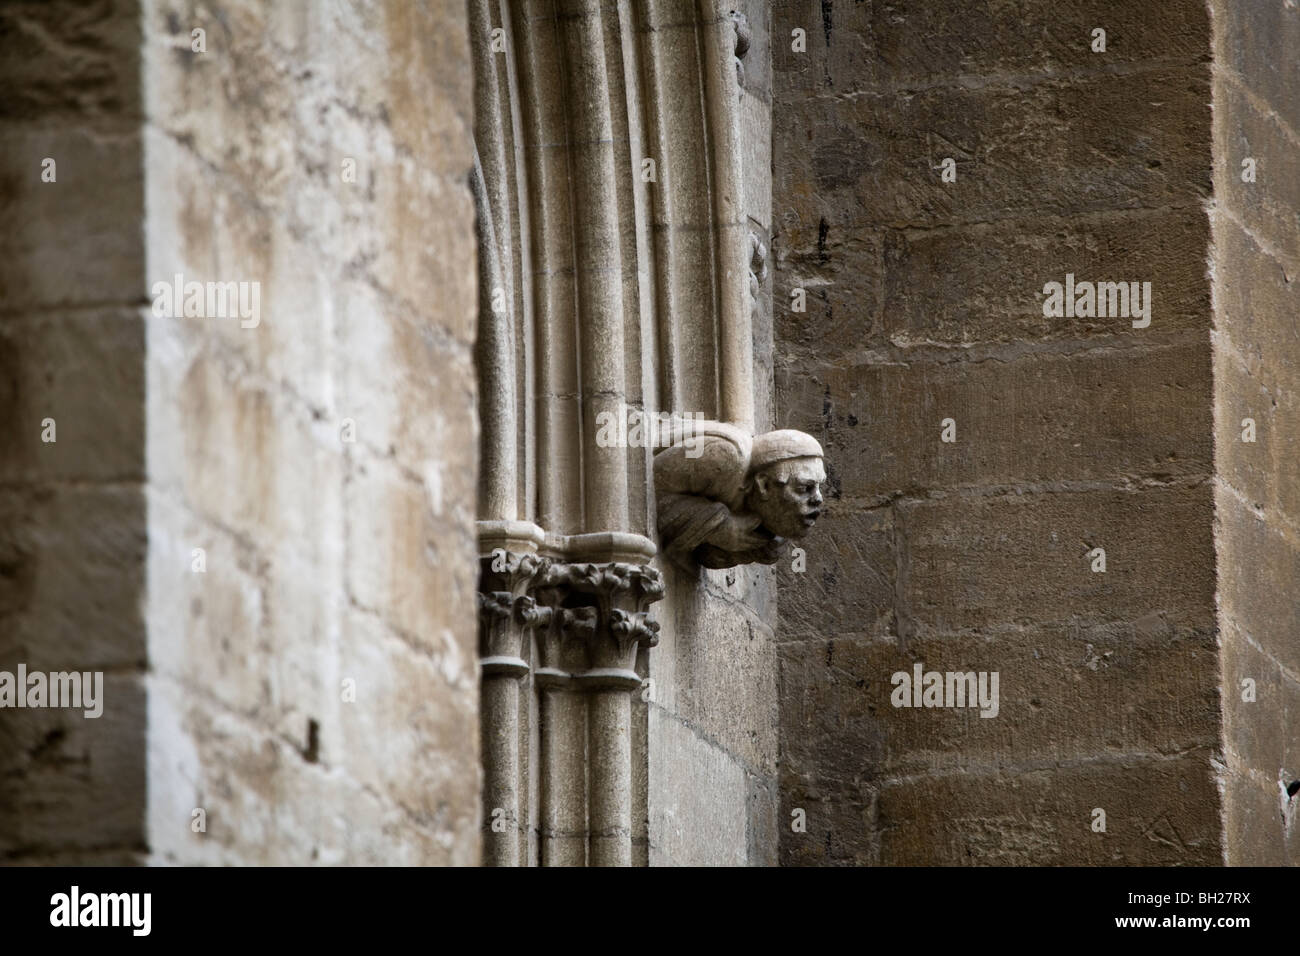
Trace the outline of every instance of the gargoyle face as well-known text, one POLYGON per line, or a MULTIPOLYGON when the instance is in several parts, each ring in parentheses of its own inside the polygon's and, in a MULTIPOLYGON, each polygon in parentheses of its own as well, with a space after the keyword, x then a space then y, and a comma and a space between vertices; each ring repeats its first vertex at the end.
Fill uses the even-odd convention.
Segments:
POLYGON ((806 457, 775 462, 755 475, 748 505, 751 510, 760 516, 763 527, 781 538, 802 538, 811 530, 821 512, 823 501, 820 485, 827 479, 822 458, 806 457))

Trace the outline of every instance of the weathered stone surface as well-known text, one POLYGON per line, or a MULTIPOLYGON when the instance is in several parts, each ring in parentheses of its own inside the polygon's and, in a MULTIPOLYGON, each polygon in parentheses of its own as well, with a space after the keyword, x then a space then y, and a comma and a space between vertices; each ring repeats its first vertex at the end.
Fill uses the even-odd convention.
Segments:
POLYGON ((261 313, 257 327, 241 327, 240 318, 149 318, 150 654, 152 659, 149 832, 154 857, 165 862, 476 863, 480 846, 474 513, 477 426, 471 354, 477 300, 470 170, 470 75, 465 6, 369 3, 310 15, 301 6, 159 1, 143 10, 145 84, 150 118, 146 141, 148 280, 258 281, 261 313), (188 829, 194 806, 209 807, 207 835, 188 829), (189 570, 194 547, 206 548, 206 573, 189 570), (207 52, 190 51, 190 31, 205 29, 207 52))
MULTIPOLYGON (((1300 105, 1296 97, 1296 84, 1300 79, 1294 59, 1284 52, 1295 50, 1300 43, 1300 21, 1285 3, 1242 4, 1218 0, 1212 3, 1214 32, 1214 60, 1216 70, 1249 88, 1295 131, 1300 130, 1300 105)), ((1226 163, 1234 171, 1240 169, 1239 161, 1226 163)))
POLYGON ((150 845, 158 861, 177 863, 189 861, 223 865, 275 864, 471 865, 478 860, 477 827, 460 822, 457 813, 468 812, 476 820, 474 802, 425 818, 405 812, 383 795, 361 785, 341 766, 301 752, 296 746, 170 682, 159 680, 150 683, 150 845), (193 824, 195 808, 205 810, 205 832, 195 832, 193 824))
POLYGON ((1215 865, 1221 862, 1220 802, 1206 750, 1196 750, 1168 761, 1137 758, 1088 762, 1018 774, 956 774, 907 778, 882 785, 878 799, 877 824, 881 833, 883 859, 902 865, 1215 865), (1106 811, 1106 832, 1092 831, 1095 808, 1106 811))
POLYGON ((748 48, 742 57, 744 65, 743 91, 770 106, 772 91, 772 69, 773 61, 771 45, 772 41, 771 32, 772 4, 763 0, 743 0, 735 5, 736 11, 744 14, 748 48))
POLYGON ((876 822, 878 791, 873 784, 855 780, 842 781, 823 777, 815 773, 799 774, 783 765, 781 784, 782 803, 778 823, 781 834, 780 859, 783 866, 834 865, 869 866, 881 863, 880 837, 876 822), (794 830, 796 823, 804 829, 794 830))
POLYGON ((361 545, 347 550, 347 581, 350 597, 361 607, 378 613, 413 640, 437 647, 439 630, 451 624, 445 609, 473 596, 475 585, 474 566, 463 561, 463 555, 472 549, 472 538, 458 538, 456 528, 434 509, 430 490, 404 478, 394 467, 381 461, 356 466, 345 487, 345 502, 350 538, 361 545), (400 566, 402 574, 392 573, 400 566))
MULTIPOLYGON (((78 709, 6 709, 0 713, 0 861, 7 863, 65 853, 69 862, 82 862, 86 848, 122 854, 143 852, 142 809, 145 797, 145 693, 139 675, 127 673, 103 674, 101 717, 88 718, 78 709)), ((6 655, 0 667, 12 673, 16 663, 6 655)), ((104 667, 88 657, 81 668, 104 667)), ((34 661, 31 670, 42 669, 34 661)))
POLYGON ((790 219, 782 223, 780 211, 773 245, 777 266, 773 282, 773 318, 782 360, 791 355, 824 356, 850 355, 883 340, 884 322, 882 315, 884 289, 883 240, 879 232, 866 229, 827 231, 790 229, 790 219))
POLYGON ((747 773, 746 778, 748 786, 747 813, 747 863, 751 866, 779 866, 779 846, 775 835, 783 823, 779 816, 779 788, 777 780, 747 773))
POLYGON ((0 670, 12 671, 20 661, 33 669, 95 669, 141 666, 147 654, 138 597, 144 586, 145 531, 145 502, 138 485, 102 486, 93 484, 81 487, 66 485, 6 488, 0 491, 0 652, 0 670))
POLYGON ((1194 206, 1211 191, 1205 152, 1210 130, 1208 71, 1188 68, 1094 77, 1085 85, 1054 77, 1026 88, 982 87, 955 95, 947 89, 881 93, 871 92, 845 99, 802 101, 798 112, 783 112, 774 124, 775 185, 782 198, 776 220, 794 248, 807 247, 825 220, 828 235, 882 226, 922 229, 1032 216, 1056 216, 1155 206, 1194 206), (957 159, 957 182, 944 184, 939 173, 942 159, 957 159))
POLYGON ((928 230, 790 231, 776 241, 782 269, 776 277, 774 301, 777 327, 785 344, 784 354, 815 360, 851 361, 868 348, 1071 340, 1092 336, 1132 336, 1134 343, 1167 340, 1170 333, 1204 329, 1210 290, 1203 263, 1209 221, 1199 208, 1098 214, 1084 218, 1038 218, 928 230), (1150 327, 1140 330, 1131 327, 1136 317, 1044 317, 1045 283, 1064 283, 1068 272, 1079 282, 1142 281, 1151 283, 1150 327), (795 312, 797 289, 802 289, 806 312, 795 312), (1151 244, 1150 233, 1169 234, 1168 242, 1151 244), (784 242, 816 243, 785 248, 784 242), (1004 267, 1008 259, 1018 264, 1014 270, 1004 267))
POLYGON ((772 223, 771 116, 770 104, 747 91, 741 97, 741 124, 744 176, 744 213, 764 228, 770 228, 772 223))
POLYGON ((6 312, 37 307, 91 305, 134 306, 144 291, 144 260, 140 221, 144 184, 141 136, 138 130, 96 132, 90 129, 5 127, 5 148, 0 154, 0 213, 7 226, 0 234, 0 305, 6 312), (46 158, 54 161, 54 182, 42 181, 46 158))
POLYGON ((1213 622, 1214 552, 1208 532, 1212 495, 1205 485, 1189 489, 1032 495, 1026 494, 974 498, 954 497, 899 505, 898 535, 907 541, 901 574, 899 615, 904 633, 945 632, 1031 622, 1093 624, 1135 621, 1158 613, 1176 626, 1209 627, 1213 622), (1097 547, 1105 549, 1106 571, 1092 571, 1097 547))
POLYGON ((1233 622, 1293 674, 1300 673, 1300 644, 1295 639, 1296 606, 1292 582, 1300 577, 1300 548, 1284 530, 1270 525, 1221 492, 1218 498, 1218 545, 1220 557, 1220 606, 1222 615, 1233 622))
POLYGON ((1299 849, 1294 838, 1294 828, 1288 833, 1282 810, 1283 805, 1277 784, 1261 772, 1258 779, 1242 774, 1226 774, 1224 782, 1224 832, 1225 852, 1223 862, 1230 866, 1282 866, 1293 865, 1299 849))
POLYGON ((874 87, 914 90, 940 84, 962 89, 1031 83, 1043 75, 1065 74, 1083 81, 1102 71, 1129 71, 1166 63, 1200 63, 1206 59, 1209 27, 1206 6, 1196 0, 1180 0, 1157 9, 1115 0, 1084 0, 1066 5, 1019 0, 1008 3, 984 0, 957 5, 923 0, 845 5, 805 0, 777 3, 772 22, 774 67, 787 90, 843 95, 874 87), (1108 48, 1104 54, 1091 52, 1092 30, 1105 28, 1108 48), (791 29, 802 27, 808 36, 805 54, 791 49, 791 29))
POLYGON ((650 792, 650 866, 689 865, 739 866, 747 863, 747 781, 743 769, 709 741, 658 708, 650 708, 649 776, 658 783, 650 792))
POLYGON ((1300 517, 1300 483, 1292 466, 1300 452, 1300 428, 1296 425, 1300 402, 1300 393, 1288 384, 1277 385, 1257 360, 1242 355, 1233 340, 1221 334, 1216 338, 1215 375, 1219 398, 1215 406, 1216 457, 1221 477, 1254 508, 1261 509, 1269 522, 1289 522, 1294 530, 1300 517))
POLYGON ((52 312, 0 323, 0 387, 5 393, 0 400, 0 481, 138 481, 143 477, 144 451, 143 401, 145 388, 144 333, 142 322, 130 310, 123 308, 89 312, 52 312), (46 418, 54 421, 53 441, 46 441, 46 418))
POLYGON ((150 411, 170 400, 174 409, 162 412, 153 421, 175 420, 183 440, 178 448, 164 444, 150 456, 151 470, 163 487, 178 487, 194 508, 214 521, 266 546, 281 537, 300 542, 322 523, 321 500, 302 493, 304 488, 339 491, 342 485, 344 445, 341 424, 304 415, 275 385, 231 366, 211 350, 199 348, 188 363, 156 376, 156 382, 176 374, 175 392, 162 391, 150 404, 150 411))
POLYGON ((1300 250, 1295 227, 1300 204, 1296 91, 1300 86, 1294 60, 1271 56, 1300 31, 1300 19, 1284 4, 1234 4, 1211 2, 1214 29, 1214 177, 1213 246, 1210 264, 1215 304, 1214 360, 1216 461, 1216 530, 1224 710, 1222 791, 1224 796, 1225 862, 1231 865, 1282 865, 1300 860, 1294 801, 1285 791, 1300 775, 1300 749, 1294 732, 1300 709, 1300 655, 1296 643, 1295 581, 1300 571, 1300 483, 1294 469, 1300 438, 1296 415, 1300 402, 1295 323, 1300 250), (1244 686, 1246 679, 1254 680, 1253 701, 1244 686))
POLYGON ((893 229, 886 234, 882 341, 899 347, 935 343, 966 345, 987 341, 1046 341, 1100 335, 1132 336, 1134 341, 1145 341, 1165 333, 1203 330, 1209 305, 1209 284, 1203 263, 1210 225, 1203 212, 1195 208, 1108 214, 1083 219, 1033 220, 915 233, 893 229), (1043 285, 1048 282, 1064 283, 1068 272, 1079 282, 1151 282, 1151 326, 1138 331, 1128 317, 1043 317, 1043 285), (1151 235, 1168 236, 1167 241, 1152 243, 1151 235))
POLYGON ((1283 719, 1288 710, 1288 698, 1295 693, 1296 684, 1286 678, 1277 662, 1249 639, 1232 617, 1225 616, 1221 623, 1223 678, 1224 746, 1232 758, 1243 766, 1256 769, 1261 775, 1281 770, 1287 765, 1286 756, 1293 731, 1283 719))
POLYGON ((821 439, 828 460, 829 509, 809 542, 810 574, 781 573, 782 861, 790 864, 1005 863, 1214 861, 1218 818, 1210 759, 1218 740, 1212 475, 1211 279, 1205 273, 1209 223, 1201 204, 1211 191, 1209 22, 1205 6, 1187 0, 1175 28, 1130 3, 971 3, 815 4, 792 0, 773 9, 774 288, 777 416, 821 439), (1136 838, 1101 853, 1087 843, 1090 804, 1071 817, 1094 776, 1132 804, 1142 790, 1123 767, 1166 766, 1151 756, 1182 754, 1197 783, 1191 815, 1172 837, 1153 812, 1136 838), (891 708, 889 674, 918 659, 999 672, 1004 699, 997 719, 960 711, 891 708), (1134 330, 1131 317, 1045 319, 1043 286, 1073 273, 1077 281, 1152 283, 1152 326, 1134 330), (810 810, 807 833, 789 831, 785 814, 797 804, 810 810), (789 50, 793 26, 807 30, 807 53, 789 50), (807 313, 789 310, 794 288, 807 290, 807 313), (1090 51, 1093 28, 1107 30, 1107 52, 1090 51), (1092 573, 1092 548, 1106 548, 1106 573, 1092 573), (943 182, 941 162, 955 159, 956 182, 943 182))
POLYGON ((87 718, 84 709, 16 709, 8 702, 0 713, 0 860, 18 864, 136 863, 148 855, 144 820, 146 703, 140 676, 147 659, 142 607, 147 533, 145 495, 145 338, 139 310, 144 289, 143 187, 138 8, 134 2, 23 3, 0 9, 0 124, 4 147, 0 153, 0 413, 0 660, 0 671, 78 672, 103 679, 102 715, 87 718))
POLYGON ((777 756, 776 653, 771 629, 748 608, 738 602, 730 602, 708 592, 692 594, 687 588, 674 589, 671 580, 665 600, 655 610, 664 625, 658 646, 650 653, 651 701, 732 756, 742 768, 767 776, 774 776, 777 756))
POLYGON ((1222 168, 1216 179, 1216 200, 1231 209, 1235 217, 1294 264, 1300 258, 1300 235, 1295 227, 1300 201, 1300 131, 1284 123, 1270 105, 1261 105, 1239 86, 1222 75, 1217 75, 1214 84, 1215 118, 1214 141, 1222 168), (1242 160, 1249 157, 1256 159, 1255 182, 1242 181, 1242 160))
MULTIPOLYGON (((1213 217, 1215 321, 1216 335, 1225 335, 1237 359, 1264 388, 1274 389, 1280 386, 1293 393, 1300 392, 1300 369, 1295 357, 1296 332, 1293 324, 1277 321, 1278 317, 1300 313, 1300 284, 1297 269, 1278 260, 1240 225, 1230 208, 1217 210, 1213 217)), ((1227 396, 1238 394, 1242 389, 1235 385, 1226 391, 1227 396)), ((1216 348, 1216 359, 1222 355, 1224 349, 1216 348)))
POLYGON ((818 766, 818 782, 852 783, 949 770, 976 772, 1029 767, 1054 759, 1077 759, 1133 753, 1171 755, 1193 746, 1214 747, 1219 733, 1218 685, 1207 665, 1217 654, 1211 632, 1176 629, 1154 614, 1135 623, 1102 627, 1039 627, 996 634, 896 641, 836 637, 781 644, 782 759, 795 767, 818 766), (998 673, 996 708, 986 718, 973 700, 962 707, 894 707, 895 673, 912 676, 918 662, 925 672, 998 673))
POLYGON ((345 615, 336 681, 321 681, 320 702, 325 711, 334 710, 338 737, 328 737, 329 725, 323 725, 319 757, 328 764, 343 763, 362 786, 386 795, 432 832, 464 833, 477 821, 478 777, 463 771, 478 759, 476 741, 461 734, 465 713, 476 710, 479 677, 475 659, 459 647, 451 630, 440 633, 441 646, 435 654, 411 646, 367 614, 353 612, 345 615), (340 683, 351 676, 357 683, 356 702, 341 702, 340 683))
POLYGON ((1211 461, 1209 357, 1203 340, 1156 349, 1114 348, 1095 343, 1076 354, 1037 354, 1030 344, 1019 343, 975 360, 942 362, 870 360, 811 369, 800 365, 778 367, 777 380, 788 422, 817 436, 826 448, 830 494, 880 501, 886 496, 960 486, 1071 481, 1167 479, 1207 473, 1211 461), (944 419, 955 422, 955 442, 942 442, 944 419))
POLYGON ((105 3, 87 4, 72 0, 36 0, 5 5, 0 11, 0 86, 10 91, 0 104, 0 121, 20 123, 119 123, 140 118, 140 77, 138 69, 138 50, 140 43, 139 0, 111 0, 105 3))
POLYGON ((336 290, 337 326, 341 347, 355 359, 345 365, 335 383, 335 405, 345 417, 355 420, 357 440, 417 473, 427 466, 440 468, 441 504, 449 512, 473 519, 472 502, 477 491, 466 469, 439 467, 454 429, 476 414, 472 364, 468 353, 438 336, 433 330, 392 308, 366 284, 349 283, 336 290), (428 415, 429 407, 440 409, 444 414, 428 415))
POLYGON ((895 547, 894 511, 887 508, 855 513, 846 505, 832 509, 824 526, 814 530, 803 545, 802 571, 797 569, 793 558, 777 565, 782 625, 777 638, 784 641, 816 636, 882 635, 894 632, 898 562, 895 547))

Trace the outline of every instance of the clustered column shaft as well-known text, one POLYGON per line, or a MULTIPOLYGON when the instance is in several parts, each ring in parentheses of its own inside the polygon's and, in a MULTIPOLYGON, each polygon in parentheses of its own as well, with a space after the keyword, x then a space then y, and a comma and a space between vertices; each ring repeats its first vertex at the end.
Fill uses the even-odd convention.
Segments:
POLYGON ((630 865, 632 860, 632 776, 631 693, 642 685, 635 664, 638 647, 656 644, 658 625, 649 618, 648 606, 663 596, 662 578, 652 566, 615 562, 574 563, 499 550, 482 558, 480 599, 483 680, 484 858, 489 865, 525 864, 527 821, 521 821, 520 794, 527 782, 521 780, 519 744, 520 678, 532 673, 539 696, 539 862, 543 865, 630 865), (527 661, 535 634, 536 668, 527 661))

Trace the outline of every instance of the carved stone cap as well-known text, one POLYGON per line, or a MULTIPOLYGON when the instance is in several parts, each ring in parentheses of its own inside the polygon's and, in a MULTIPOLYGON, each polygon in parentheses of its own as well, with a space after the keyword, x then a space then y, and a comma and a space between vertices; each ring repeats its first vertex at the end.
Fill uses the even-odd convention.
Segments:
POLYGON ((821 444, 812 436, 799 430, 783 429, 764 433, 753 438, 749 473, 752 474, 778 461, 807 457, 824 458, 821 444))

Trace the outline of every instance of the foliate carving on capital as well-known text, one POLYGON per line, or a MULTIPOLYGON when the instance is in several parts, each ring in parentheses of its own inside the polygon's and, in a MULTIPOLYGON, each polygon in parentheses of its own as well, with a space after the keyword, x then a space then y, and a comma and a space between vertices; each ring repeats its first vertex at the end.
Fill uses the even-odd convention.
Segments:
POLYGON ((492 552, 480 556, 480 591, 491 590, 499 590, 508 591, 519 595, 544 568, 547 560, 534 554, 509 551, 503 548, 495 548, 492 552))
POLYGON ((549 620, 551 609, 542 607, 526 593, 534 579, 544 566, 544 560, 532 554, 513 552, 498 548, 480 558, 480 577, 477 598, 480 620, 480 654, 484 673, 518 677, 528 673, 528 664, 523 658, 525 640, 529 629, 542 626, 549 620))
POLYGON ((597 686, 640 686, 634 670, 638 647, 658 644, 659 625, 650 615, 650 606, 664 596, 662 575, 652 566, 622 562, 575 562, 506 553, 483 557, 479 602, 483 612, 484 653, 518 655, 527 629, 535 629, 541 658, 537 676, 556 684, 572 678, 597 686))

